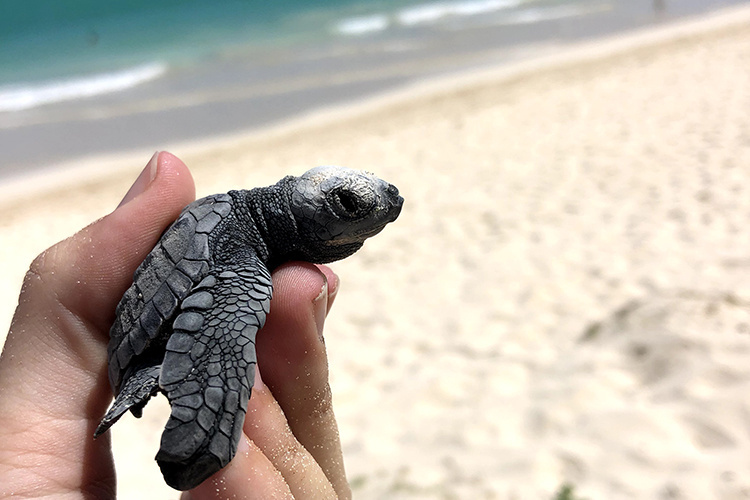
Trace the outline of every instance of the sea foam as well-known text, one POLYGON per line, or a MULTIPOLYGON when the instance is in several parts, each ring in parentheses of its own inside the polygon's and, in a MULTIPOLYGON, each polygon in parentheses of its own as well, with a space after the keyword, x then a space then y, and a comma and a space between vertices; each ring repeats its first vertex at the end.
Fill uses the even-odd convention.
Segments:
POLYGON ((418 4, 392 12, 384 12, 363 16, 342 19, 334 25, 333 31, 339 35, 360 36, 384 31, 395 26, 407 29, 441 23, 447 18, 468 17, 479 16, 483 14, 497 13, 490 23, 496 25, 529 24, 568 17, 582 16, 594 12, 613 8, 611 0, 607 0, 587 6, 577 5, 555 5, 535 6, 526 0, 460 0, 435 2, 418 4))
POLYGON ((344 19, 337 23, 335 29, 338 33, 346 35, 361 35, 384 30, 388 28, 390 22, 387 15, 381 14, 373 14, 375 15, 355 17, 344 19))
POLYGON ((356 36, 366 35, 387 30, 394 25, 399 25, 406 28, 439 22, 447 17, 475 16, 480 14, 514 8, 520 6, 525 0, 461 0, 455 1, 432 2, 414 5, 395 12, 377 13, 370 15, 346 18, 341 20, 334 25, 333 31, 341 35, 356 36))
POLYGON ((563 6, 540 8, 531 8, 512 13, 493 24, 500 25, 529 24, 571 17, 579 17, 601 11, 613 9, 611 4, 605 2, 600 4, 596 4, 589 6, 563 6))
POLYGON ((466 1, 428 3, 403 9, 397 15, 397 19, 400 24, 410 26, 421 24, 430 24, 449 16, 470 16, 517 7, 522 3, 522 0, 464 0, 466 1))
POLYGON ((45 82, 5 86, 0 88, 0 112, 17 111, 47 104, 95 96, 125 90, 162 76, 167 71, 167 66, 159 61, 118 71, 95 74, 86 76, 45 82))

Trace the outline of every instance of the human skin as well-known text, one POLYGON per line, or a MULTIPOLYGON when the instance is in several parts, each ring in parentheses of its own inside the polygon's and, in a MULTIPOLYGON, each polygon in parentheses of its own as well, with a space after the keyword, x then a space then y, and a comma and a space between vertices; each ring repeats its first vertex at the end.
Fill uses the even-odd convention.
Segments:
MULTIPOLYGON (((108 335, 117 303, 132 280, 132 274, 165 229, 194 197, 194 183, 186 166, 170 153, 156 153, 115 211, 44 252, 34 260, 26 276, 0 362, 0 496, 104 499, 116 497, 115 471, 109 432, 94 440, 92 436, 112 397, 106 367, 108 335)), ((258 372, 263 376, 256 378, 238 451, 230 464, 193 490, 184 493, 182 498, 199 499, 350 498, 328 380, 328 365, 322 333, 324 321, 338 290, 338 278, 328 267, 297 262, 282 265, 273 272, 274 294, 266 324, 257 337, 258 372)))

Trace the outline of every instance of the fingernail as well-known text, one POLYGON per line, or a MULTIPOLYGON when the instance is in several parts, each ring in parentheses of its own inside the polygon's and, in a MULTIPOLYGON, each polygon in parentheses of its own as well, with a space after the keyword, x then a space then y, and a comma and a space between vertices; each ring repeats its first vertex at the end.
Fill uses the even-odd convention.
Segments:
POLYGON ((313 313, 318 335, 322 342, 324 340, 323 333, 324 323, 328 308, 328 299, 329 295, 328 290, 328 283, 327 279, 324 279, 323 285, 319 294, 313 301, 313 313))
POLYGON ((255 371, 254 375, 253 388, 257 390, 262 390, 265 386, 261 376, 260 370, 257 364, 256 365, 255 371))
POLYGON ((239 455, 241 454, 246 456, 250 454, 251 448, 250 441, 248 437, 243 432, 239 441, 236 454, 239 455))
POLYGON ((334 280, 332 286, 328 286, 328 294, 327 301, 326 316, 330 310, 337 295, 339 290, 340 279, 337 274, 333 274, 333 278, 334 280))
POLYGON ((157 175, 159 151, 157 151, 150 160, 126 194, 118 206, 118 208, 126 204, 135 198, 140 194, 144 192, 157 175))

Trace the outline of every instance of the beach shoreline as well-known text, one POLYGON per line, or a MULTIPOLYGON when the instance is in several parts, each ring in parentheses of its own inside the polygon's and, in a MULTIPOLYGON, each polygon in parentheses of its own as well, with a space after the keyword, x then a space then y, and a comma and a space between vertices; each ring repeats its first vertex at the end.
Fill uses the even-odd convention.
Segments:
MULTIPOLYGON (((272 128, 327 107, 342 107, 428 81, 495 68, 549 55, 553 56, 612 34, 622 35, 683 22, 692 16, 709 16, 738 4, 745 7, 741 0, 721 0, 707 7, 698 0, 689 0, 660 8, 646 1, 630 3, 617 0, 568 1, 557 14, 554 6, 518 1, 519 12, 501 10, 484 16, 466 16, 463 21, 439 18, 426 26, 417 23, 413 31, 394 29, 371 36, 354 36, 310 46, 290 47, 248 48, 249 53, 205 55, 188 65, 157 58, 129 70, 134 78, 141 73, 156 74, 139 85, 116 92, 96 94, 84 99, 72 99, 0 114, 0 148, 2 160, 1 180, 51 164, 119 151, 148 151, 158 148, 174 149, 183 143, 272 128), (533 15, 551 15, 551 19, 535 19, 533 15), (514 13, 521 17, 507 25, 514 13)), ((101 74, 99 85, 116 85, 123 76, 101 74)), ((72 84, 87 88, 83 83, 58 81, 59 91, 67 92, 72 84)), ((468 0, 466 4, 487 6, 494 3, 468 0)), ((440 3, 424 6, 439 10, 440 3)), ((0 102, 11 97, 0 94, 0 102)))
MULTIPOLYGON (((694 19, 552 51, 536 60, 418 82, 374 98, 316 111, 270 128, 169 146, 192 169, 199 195, 270 183, 318 164, 336 163, 372 171, 398 186, 407 201, 400 220, 353 257, 334 265, 343 283, 325 332, 334 398, 348 470, 358 498, 549 498, 564 483, 576 484, 580 497, 618 499, 684 498, 735 499, 750 491, 750 436, 746 430, 750 407, 749 256, 750 170, 750 7, 737 7, 694 19)), ((52 175, 0 183, 0 257, 7 269, 0 284, 0 325, 8 325, 24 271, 35 254, 113 209, 151 155, 137 151, 55 166, 52 175)), ((120 497, 177 498, 163 483, 153 459, 167 408, 162 397, 147 407, 142 421, 126 417, 113 429, 120 497)))
MULTIPOLYGON (((426 100, 452 92, 467 91, 483 85, 501 85, 529 74, 547 71, 559 71, 575 65, 597 64, 633 51, 639 51, 672 43, 679 44, 696 37, 709 36, 713 32, 725 32, 742 28, 750 18, 750 6, 737 6, 720 9, 698 17, 675 20, 665 25, 644 27, 625 33, 571 43, 564 46, 549 44, 521 49, 521 54, 514 57, 515 61, 458 72, 422 78, 363 98, 356 98, 331 105, 315 107, 296 116, 271 124, 197 139, 178 140, 168 149, 189 156, 205 150, 226 148, 243 141, 263 141, 339 122, 410 103, 426 100)), ((99 183, 112 176, 121 176, 151 150, 136 149, 98 154, 51 162, 28 172, 14 173, 0 177, 0 209, 21 199, 42 194, 49 191, 65 190, 78 184, 88 182, 99 183)))

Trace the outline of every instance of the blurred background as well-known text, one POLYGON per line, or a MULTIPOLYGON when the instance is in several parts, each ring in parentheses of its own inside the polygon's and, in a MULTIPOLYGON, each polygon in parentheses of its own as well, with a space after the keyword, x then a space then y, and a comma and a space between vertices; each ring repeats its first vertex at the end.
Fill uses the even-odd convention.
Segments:
MULTIPOLYGON (((0 341, 8 329, 25 271, 36 254, 114 209, 155 149, 173 151, 191 168, 199 196, 268 184, 319 164, 338 164, 371 171, 399 187, 406 201, 401 217, 351 258, 332 265, 343 283, 325 327, 332 388, 349 478, 357 499, 551 499, 574 484, 576 499, 750 499, 750 110, 750 0, 381 0, 257 2, 38 0, 0 0, 0 341)), ((179 498, 163 482, 154 458, 169 406, 161 396, 148 404, 141 420, 126 416, 112 429, 120 498, 179 498)))
POLYGON ((131 150, 147 151, 184 141, 276 123, 312 109, 350 101, 427 77, 526 58, 567 42, 630 30, 743 2, 739 0, 479 0, 323 0, 262 3, 236 0, 201 1, 73 0, 63 3, 52 0, 4 0, 0 6, 0 179, 48 164, 104 152, 131 150))

